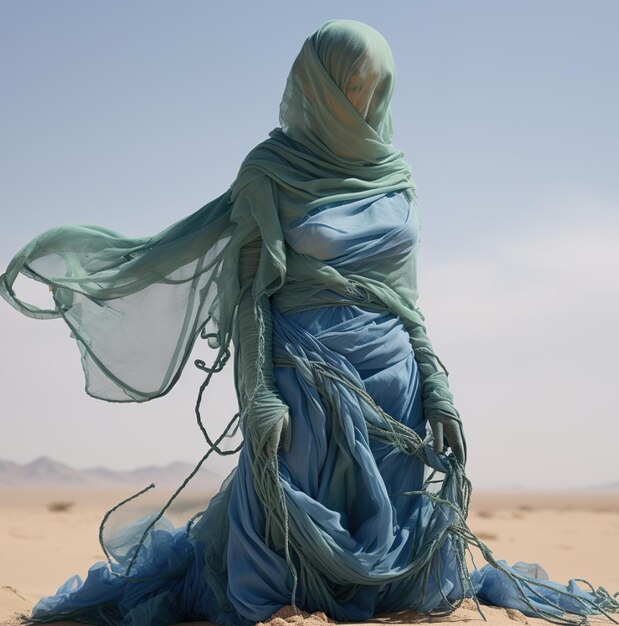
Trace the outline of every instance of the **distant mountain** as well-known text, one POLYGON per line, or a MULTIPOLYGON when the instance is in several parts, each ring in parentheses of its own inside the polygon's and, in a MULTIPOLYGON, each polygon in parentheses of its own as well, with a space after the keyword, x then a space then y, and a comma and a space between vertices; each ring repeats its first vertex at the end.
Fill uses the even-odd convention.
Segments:
MULTIPOLYGON (((126 471, 113 470, 102 467, 79 470, 45 456, 28 463, 22 464, 0 459, 0 488, 35 489, 82 489, 87 490, 120 489, 129 488, 138 490, 154 483, 159 487, 172 489, 180 485, 195 467, 188 463, 176 462, 163 466, 148 466, 126 471)), ((223 481, 223 476, 211 471, 201 469, 188 485, 189 490, 197 489, 211 493, 217 490, 223 481)), ((610 483, 590 486, 590 490, 619 490, 619 481, 610 483)), ((514 487, 506 489, 518 491, 523 487, 514 487)))
MULTIPOLYGON (((21 464, 0 459, 0 488, 4 487, 30 489, 57 488, 106 489, 132 487, 144 487, 151 483, 166 487, 179 486, 195 467, 190 464, 177 462, 163 466, 149 466, 127 471, 119 471, 100 467, 82 470, 76 469, 48 457, 43 456, 29 463, 21 464)), ((216 490, 224 478, 213 472, 201 469, 189 484, 189 488, 197 488, 210 491, 216 490)))

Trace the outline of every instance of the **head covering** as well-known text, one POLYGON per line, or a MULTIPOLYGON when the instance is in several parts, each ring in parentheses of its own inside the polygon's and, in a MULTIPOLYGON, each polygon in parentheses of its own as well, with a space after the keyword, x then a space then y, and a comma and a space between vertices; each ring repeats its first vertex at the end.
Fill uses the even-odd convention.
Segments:
POLYGON ((392 128, 390 106, 395 77, 393 58, 387 43, 381 35, 369 26, 353 20, 333 20, 324 24, 306 40, 294 62, 287 80, 280 106, 280 127, 271 132, 269 138, 251 151, 244 161, 233 189, 241 189, 248 170, 255 169, 266 174, 286 192, 294 210, 302 213, 320 204, 354 199, 405 189, 409 197, 413 199, 415 186, 411 178, 410 167, 399 150, 392 143, 392 128), (345 94, 348 88, 362 87, 361 92, 349 93, 357 103, 357 109, 345 94))
POLYGON ((280 122, 282 130, 291 138, 301 143, 325 160, 350 166, 369 164, 376 165, 388 163, 406 167, 401 161, 402 155, 391 146, 392 131, 390 105, 395 76, 393 58, 388 44, 380 34, 365 24, 350 20, 335 20, 326 23, 307 39, 295 61, 287 81, 280 108, 280 122))

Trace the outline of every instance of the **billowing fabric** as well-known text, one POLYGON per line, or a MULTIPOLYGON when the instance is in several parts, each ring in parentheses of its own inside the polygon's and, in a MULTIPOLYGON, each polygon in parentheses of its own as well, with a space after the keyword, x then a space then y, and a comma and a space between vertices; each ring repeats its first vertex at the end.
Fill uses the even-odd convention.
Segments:
POLYGON ((288 77, 280 112, 281 126, 247 156, 229 191, 153 238, 131 239, 95 226, 57 228, 36 238, 15 257, 0 280, 0 294, 21 312, 36 318, 63 317, 81 349, 88 394, 110 401, 146 401, 167 393, 179 377, 198 335, 218 351, 205 383, 227 363, 231 341, 235 347, 234 368, 244 443, 237 468, 203 514, 184 529, 172 529, 160 515, 113 533, 100 529, 111 565, 97 564, 83 584, 76 578, 36 606, 31 621, 41 622, 75 618, 88 623, 167 624, 180 620, 206 618, 221 624, 246 624, 265 618, 284 603, 326 612, 339 619, 361 620, 381 611, 412 607, 425 612, 451 612, 464 597, 499 598, 504 607, 516 602, 543 617, 562 616, 561 602, 567 597, 583 616, 615 605, 599 591, 580 598, 559 585, 546 608, 544 583, 498 562, 466 525, 470 484, 454 454, 436 454, 425 422, 444 419, 460 422, 444 369, 433 351, 417 301, 416 262, 421 230, 409 165, 392 145, 389 106, 394 77, 393 61, 385 40, 368 26, 341 19, 324 25, 306 41, 288 77), (55 308, 43 311, 20 300, 12 287, 19 271, 52 287, 55 308), (477 545, 498 575, 471 579, 464 563, 467 544, 477 545))

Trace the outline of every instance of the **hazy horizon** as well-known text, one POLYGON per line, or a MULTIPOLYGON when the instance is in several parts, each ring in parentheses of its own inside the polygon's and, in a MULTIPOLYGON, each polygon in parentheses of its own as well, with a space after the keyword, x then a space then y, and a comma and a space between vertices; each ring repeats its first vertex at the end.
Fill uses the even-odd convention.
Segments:
MULTIPOLYGON (((21 468, 41 462, 57 464, 69 468, 77 473, 82 472, 95 472, 100 471, 121 474, 129 474, 154 468, 159 470, 168 468, 175 465, 187 466, 187 470, 195 466, 187 461, 179 459, 160 464, 145 464, 124 468, 114 468, 103 465, 86 465, 82 467, 76 467, 59 459, 44 454, 28 461, 18 463, 0 457, 0 463, 8 462, 14 463, 21 468)), ((602 484, 592 484, 579 487, 568 486, 551 489, 541 486, 518 484, 508 484, 500 486, 499 490, 512 491, 547 491, 571 490, 578 491, 583 489, 589 489, 602 491, 607 490, 614 492, 619 489, 619 481, 615 480, 602 484)), ((202 467, 201 472, 214 475, 223 481, 228 474, 220 468, 202 467)), ((2 468, 0 468, 0 489, 14 487, 2 483, 2 468)), ((168 479, 163 486, 168 488, 172 485, 168 479)), ((481 488, 489 491, 497 488, 481 488)), ((153 480, 151 475, 148 480, 153 480)), ((189 486, 193 485, 190 481, 189 486)))

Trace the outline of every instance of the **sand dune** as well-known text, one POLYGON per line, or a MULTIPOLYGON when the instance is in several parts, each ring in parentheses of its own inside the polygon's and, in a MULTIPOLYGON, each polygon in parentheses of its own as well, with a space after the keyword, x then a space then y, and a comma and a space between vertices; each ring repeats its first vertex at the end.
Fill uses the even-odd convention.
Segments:
MULTIPOLYGON (((521 560, 541 563, 552 579, 565 583, 571 578, 585 578, 595 586, 602 586, 612 593, 619 589, 619 491, 610 490, 593 492, 476 492, 473 496, 469 521, 471 527, 493 551, 497 557, 512 563, 521 560)), ((84 574, 92 563, 103 558, 97 537, 98 526, 103 513, 128 494, 117 491, 53 490, 28 490, 2 489, 0 493, 0 620, 5 625, 18 612, 28 612, 39 597, 55 592, 58 586, 75 573, 84 574)), ((372 622, 397 624, 419 622, 427 623, 484 622, 472 602, 447 618, 426 618, 408 612, 377 618, 372 622)), ((170 518, 178 525, 203 506, 206 498, 193 493, 184 496, 171 511, 170 518)), ((493 607, 482 607, 491 625, 511 626, 524 616, 493 607)), ((140 506, 154 510, 169 494, 164 491, 149 495, 140 506)), ((526 618, 530 624, 546 624, 542 620, 526 618)), ((476 555, 476 565, 483 565, 482 556, 476 555)), ((591 622, 610 623, 596 616, 591 622)))

